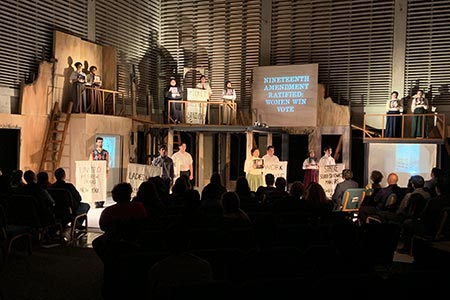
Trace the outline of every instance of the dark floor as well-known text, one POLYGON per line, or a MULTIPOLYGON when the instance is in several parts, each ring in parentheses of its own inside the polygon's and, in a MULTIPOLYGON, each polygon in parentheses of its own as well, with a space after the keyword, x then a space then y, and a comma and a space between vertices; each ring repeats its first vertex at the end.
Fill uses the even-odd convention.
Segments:
MULTIPOLYGON (((92 249, 92 241, 101 234, 100 228, 89 228, 88 233, 80 235, 75 241, 61 245, 56 244, 43 246, 34 244, 31 256, 18 247, 8 258, 6 262, 2 260, 0 266, 0 300, 48 300, 57 299, 72 300, 102 299, 101 292, 103 281, 103 264, 92 249)), ((407 272, 414 265, 412 257, 405 254, 395 253, 393 266, 389 270, 383 269, 377 270, 379 274, 390 274, 407 272)))
POLYGON ((103 299, 100 294, 103 278, 103 265, 92 248, 92 240, 100 234, 99 229, 91 228, 88 233, 81 236, 75 241, 64 245, 58 244, 39 245, 34 243, 31 255, 25 251, 20 242, 16 245, 13 253, 6 260, 1 260, 0 267, 0 300, 43 300, 62 299, 66 300, 95 299, 103 299))

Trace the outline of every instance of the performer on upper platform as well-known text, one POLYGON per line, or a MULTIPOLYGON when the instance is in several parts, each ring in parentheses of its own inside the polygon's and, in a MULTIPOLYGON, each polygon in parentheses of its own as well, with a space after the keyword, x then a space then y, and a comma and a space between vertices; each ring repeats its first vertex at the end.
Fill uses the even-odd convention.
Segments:
POLYGON ((412 137, 426 137, 427 130, 426 121, 426 117, 418 115, 427 113, 428 105, 428 100, 424 97, 423 90, 418 90, 416 95, 412 97, 411 110, 413 114, 417 115, 412 117, 411 129, 411 133, 412 137))
MULTIPOLYGON (((201 75, 200 78, 200 82, 196 84, 196 88, 206 90, 208 91, 208 97, 207 101, 210 101, 211 96, 213 93, 211 88, 209 84, 206 79, 206 77, 205 75, 201 75)), ((207 124, 210 122, 208 121, 211 117, 210 108, 208 105, 208 107, 205 118, 205 123, 207 124)))
POLYGON ((225 82, 225 87, 222 92, 222 99, 224 103, 222 113, 222 123, 225 125, 234 124, 235 118, 235 113, 232 108, 227 104, 230 103, 235 103, 236 98, 237 98, 235 89, 233 87, 232 89, 232 84, 229 80, 225 82))
POLYGON ((94 89, 88 89, 88 93, 87 93, 91 108, 91 112, 96 113, 94 112, 103 113, 103 105, 101 97, 101 93, 99 90, 102 84, 101 78, 97 73, 97 67, 92 65, 89 69, 90 73, 87 76, 86 86, 93 88, 94 89))
MULTIPOLYGON (((170 80, 169 86, 166 88, 165 93, 165 104, 167 108, 169 106, 168 104, 170 100, 182 100, 183 98, 183 93, 182 88, 178 85, 176 80, 175 77, 171 77, 170 80)), ((183 119, 182 103, 171 103, 170 105, 170 117, 172 122, 175 123, 181 123, 183 119)))
POLYGON ((80 99, 82 102, 83 106, 82 110, 86 111, 86 96, 85 92, 86 74, 82 71, 83 65, 80 61, 75 63, 76 70, 71 73, 70 80, 72 84, 72 99, 73 103, 72 112, 75 113, 80 113, 80 99))
POLYGON ((394 90, 391 94, 391 98, 386 102, 386 108, 387 112, 386 113, 390 116, 387 116, 386 121, 386 127, 384 135, 386 137, 401 137, 401 130, 402 122, 400 114, 403 113, 403 109, 402 100, 398 98, 398 92, 394 90))

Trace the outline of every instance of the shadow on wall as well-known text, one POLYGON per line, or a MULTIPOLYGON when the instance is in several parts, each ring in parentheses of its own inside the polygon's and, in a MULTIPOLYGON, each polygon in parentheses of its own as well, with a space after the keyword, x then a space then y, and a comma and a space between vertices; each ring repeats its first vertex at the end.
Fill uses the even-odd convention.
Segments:
POLYGON ((62 97, 61 110, 65 112, 67 111, 69 103, 72 99, 71 100, 72 94, 72 85, 70 81, 71 74, 76 70, 73 67, 73 59, 70 55, 67 58, 67 66, 64 70, 63 74, 64 78, 62 97))

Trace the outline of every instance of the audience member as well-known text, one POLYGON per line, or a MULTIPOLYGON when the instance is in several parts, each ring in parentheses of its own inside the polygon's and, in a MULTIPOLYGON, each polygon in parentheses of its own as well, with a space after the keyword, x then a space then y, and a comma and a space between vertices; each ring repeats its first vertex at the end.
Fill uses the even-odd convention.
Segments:
POLYGON ((325 192, 323 188, 320 184, 315 182, 311 182, 306 189, 303 197, 306 203, 306 211, 313 214, 314 216, 319 217, 328 216, 333 210, 334 205, 332 201, 327 198, 325 192))
POLYGON ((105 233, 96 238, 92 243, 94 249, 103 262, 113 258, 117 251, 121 252, 125 249, 136 249, 137 245, 137 238, 143 228, 147 215, 145 208, 143 204, 135 201, 131 202, 132 186, 128 183, 119 183, 112 189, 112 199, 116 204, 106 207, 101 213, 99 221, 100 229, 105 233))
POLYGON ((159 195, 157 189, 152 181, 148 180, 141 183, 135 197, 131 200, 134 202, 138 202, 143 204, 146 210, 147 216, 147 224, 148 228, 153 229, 162 229, 164 225, 163 221, 167 213, 166 208, 162 201, 160 200, 159 195))
POLYGON ((49 180, 49 176, 47 172, 39 172, 36 176, 37 180, 37 184, 44 189, 48 189, 51 185, 50 181, 49 180))
POLYGON ((303 183, 299 181, 295 181, 291 186, 290 192, 288 197, 279 198, 275 200, 272 206, 272 211, 276 213, 279 212, 285 212, 304 211, 306 208, 306 204, 304 198, 303 200, 304 187, 303 183))
POLYGON ((424 185, 424 189, 430 193, 432 197, 436 196, 436 193, 435 188, 438 178, 439 177, 443 175, 443 173, 442 169, 435 167, 431 169, 430 175, 430 179, 425 181, 424 185))
POLYGON ((29 170, 24 172, 24 179, 27 184, 15 192, 22 193, 33 196, 35 199, 37 204, 38 212, 42 227, 43 226, 51 225, 55 223, 55 218, 54 211, 55 201, 48 192, 37 184, 37 180, 36 175, 33 171, 29 170))
POLYGON ((223 208, 223 212, 224 222, 227 226, 235 227, 246 226, 251 226, 251 221, 249 217, 240 207, 240 200, 238 194, 235 192, 227 192, 222 195, 221 203, 223 208))
MULTIPOLYGON (((55 170, 54 175, 56 180, 57 181, 50 186, 52 188, 59 188, 67 190, 71 195, 72 200, 71 207, 74 215, 84 214, 88 212, 90 208, 90 203, 82 202, 82 198, 79 192, 73 184, 65 181, 66 175, 64 168, 59 168, 55 170)), ((83 224, 77 224, 78 228, 83 224)))
POLYGON ((169 299, 171 290, 178 286, 192 284, 212 280, 212 269, 210 263, 203 259, 195 255, 189 251, 190 240, 188 234, 185 229, 180 223, 169 227, 165 234, 166 245, 169 251, 169 256, 159 261, 152 266, 149 272, 149 293, 151 299, 169 299))
POLYGON ((212 209, 220 207, 220 202, 221 196, 228 190, 222 184, 221 179, 221 175, 215 172, 211 175, 210 179, 210 183, 207 184, 203 189, 201 195, 201 204, 202 208, 206 209, 210 208, 212 209))
POLYGON ((334 210, 338 210, 338 211, 342 209, 342 198, 344 194, 345 191, 350 188, 358 188, 358 183, 353 180, 352 181, 353 176, 353 172, 349 169, 344 169, 342 172, 342 177, 344 180, 336 185, 334 192, 332 196, 332 200, 334 204, 334 210))
POLYGON ((267 195, 265 204, 269 206, 273 205, 275 201, 283 199, 289 197, 289 194, 286 189, 287 185, 286 179, 282 177, 278 177, 275 181, 275 190, 267 195))
POLYGON ((268 172, 265 176, 265 186, 262 185, 258 187, 255 194, 259 202, 265 204, 269 194, 273 192, 276 189, 274 185, 275 183, 275 178, 273 174, 268 172))
POLYGON ((427 202, 430 198, 430 194, 423 189, 424 185, 424 180, 422 176, 418 175, 413 175, 410 179, 412 186, 414 190, 411 193, 407 193, 402 200, 398 209, 397 214, 400 220, 401 224, 400 244, 403 246, 397 250, 401 253, 410 253, 411 249, 411 245, 412 239, 414 232, 415 225, 417 221, 422 215, 427 202))

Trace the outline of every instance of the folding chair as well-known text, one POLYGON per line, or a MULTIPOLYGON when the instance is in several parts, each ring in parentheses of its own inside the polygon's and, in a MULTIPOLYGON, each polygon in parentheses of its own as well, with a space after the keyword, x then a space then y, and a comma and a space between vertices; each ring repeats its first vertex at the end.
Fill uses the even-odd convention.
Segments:
POLYGON ((56 221, 55 220, 47 224, 43 224, 38 209, 39 205, 36 199, 32 195, 14 194, 6 201, 5 211, 8 219, 8 224, 19 226, 27 226, 31 228, 32 233, 37 234, 37 238, 39 242, 42 242, 45 236, 49 231, 50 229, 54 229, 57 233, 59 230, 59 237, 62 243, 64 241, 63 234, 63 229, 61 223, 56 221))
POLYGON ((356 222, 357 220, 359 209, 363 201, 366 194, 366 189, 364 188, 349 188, 344 192, 342 201, 343 205, 341 211, 346 213, 350 213, 353 222, 356 222))
POLYGON ((83 233, 87 233, 88 223, 87 213, 75 214, 72 208, 74 204, 73 201, 72 196, 68 190, 59 188, 49 188, 48 191, 54 200, 55 202, 55 217, 62 222, 63 226, 70 223, 70 240, 75 239, 76 226, 79 221, 84 219, 86 223, 85 230, 82 230, 83 233))
POLYGON ((6 262, 7 258, 12 251, 12 247, 14 242, 22 239, 26 239, 28 253, 31 254, 32 252, 32 239, 31 228, 27 226, 21 226, 7 225, 7 220, 6 215, 4 209, 2 205, 0 205, 0 240, 2 249, 3 257, 3 261, 6 262))

